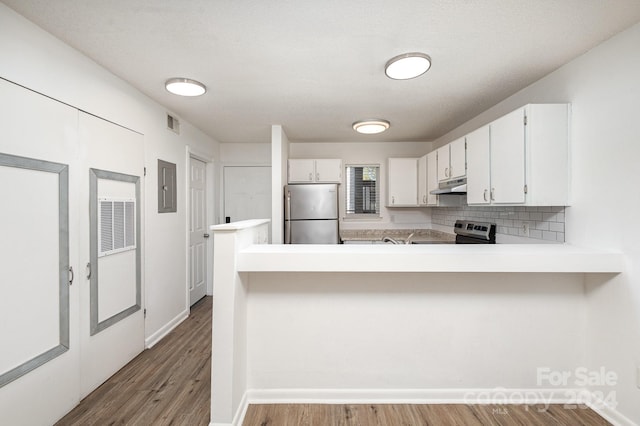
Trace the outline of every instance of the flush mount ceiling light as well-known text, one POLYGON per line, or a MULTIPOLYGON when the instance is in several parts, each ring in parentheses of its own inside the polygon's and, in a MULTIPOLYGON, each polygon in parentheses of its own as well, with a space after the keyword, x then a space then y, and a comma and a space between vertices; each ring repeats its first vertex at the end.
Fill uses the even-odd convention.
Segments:
POLYGON ((165 83, 166 90, 172 93, 177 95, 191 97, 195 96, 199 96, 205 93, 206 89, 205 85, 195 80, 190 79, 186 78, 170 78, 165 83))
POLYGON ((356 131, 363 134, 375 134, 380 133, 386 130, 390 127, 390 122, 386 120, 378 119, 369 119, 367 120, 361 120, 353 123, 352 127, 356 131))
POLYGON ((396 56, 388 61, 385 66, 385 73, 390 79, 402 80, 411 79, 419 76, 425 73, 431 66, 431 58, 425 54, 417 52, 412 52, 396 56))

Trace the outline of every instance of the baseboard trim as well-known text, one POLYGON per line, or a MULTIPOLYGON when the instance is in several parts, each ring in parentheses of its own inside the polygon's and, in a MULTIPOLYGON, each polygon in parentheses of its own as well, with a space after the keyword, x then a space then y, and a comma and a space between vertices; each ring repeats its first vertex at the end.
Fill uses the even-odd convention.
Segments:
POLYGON ((245 416, 249 405, 248 398, 248 392, 244 392, 243 396, 237 409, 232 422, 230 423, 210 422, 208 426, 238 426, 242 425, 245 416))
POLYGON ((144 340, 146 349, 150 349, 161 340, 174 329, 182 322, 187 319, 190 313, 189 308, 179 314, 173 319, 160 329, 144 340))
POLYGON ((596 397, 595 394, 591 393, 586 405, 610 423, 616 426, 636 426, 639 425, 622 414, 613 407, 605 402, 600 398, 596 397))
POLYGON ((491 389, 269 389, 265 390, 251 389, 247 391, 249 404, 304 403, 350 404, 369 404, 373 403, 382 404, 397 403, 416 404, 549 404, 568 403, 572 401, 571 396, 581 395, 585 390, 579 389, 516 389, 495 388, 491 389))
POLYGON ((582 402, 612 424, 618 426, 636 426, 638 425, 585 389, 564 388, 542 389, 516 389, 496 388, 492 389, 250 389, 246 391, 237 410, 232 423, 228 424, 210 422, 210 426, 242 426, 249 404, 301 404, 305 403, 324 404, 499 404, 572 404, 582 402))

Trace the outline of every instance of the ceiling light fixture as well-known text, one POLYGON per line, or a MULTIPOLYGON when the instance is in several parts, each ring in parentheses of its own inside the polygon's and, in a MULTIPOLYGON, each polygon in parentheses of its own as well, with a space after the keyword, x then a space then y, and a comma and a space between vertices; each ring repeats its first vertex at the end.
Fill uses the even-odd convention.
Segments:
POLYGON ((185 96, 189 97, 200 96, 206 92, 206 86, 198 81, 186 78, 170 78, 165 83, 165 87, 168 92, 181 96, 185 96))
POLYGON ((361 120, 353 123, 352 127, 356 131, 363 134, 375 134, 383 132, 390 127, 390 122, 386 120, 378 119, 369 119, 365 120, 361 120))
POLYGON ((397 80, 403 80, 415 78, 425 73, 431 66, 431 58, 425 54, 417 52, 413 52, 396 56, 388 61, 385 66, 385 73, 389 78, 397 80))

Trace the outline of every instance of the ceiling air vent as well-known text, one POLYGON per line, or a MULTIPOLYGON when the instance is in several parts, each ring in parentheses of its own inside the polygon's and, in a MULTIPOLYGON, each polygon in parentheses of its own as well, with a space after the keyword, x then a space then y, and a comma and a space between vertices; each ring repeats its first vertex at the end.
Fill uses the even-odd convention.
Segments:
POLYGON ((180 132, 180 123, 178 119, 169 114, 167 114, 167 128, 177 134, 181 133, 180 132))

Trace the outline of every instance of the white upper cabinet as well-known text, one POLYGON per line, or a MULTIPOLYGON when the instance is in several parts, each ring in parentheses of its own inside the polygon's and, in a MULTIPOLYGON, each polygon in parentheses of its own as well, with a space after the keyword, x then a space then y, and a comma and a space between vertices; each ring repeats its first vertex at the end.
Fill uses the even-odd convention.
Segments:
POLYGON ((388 195, 387 206, 392 207, 413 207, 417 206, 418 184, 418 159, 414 158, 388 158, 387 180, 388 182, 388 195))
POLYGON ((438 206, 438 195, 431 194, 431 191, 438 189, 437 161, 437 156, 435 151, 434 151, 426 155, 427 165, 427 206, 438 206))
POLYGON ((428 202, 428 184, 427 180, 428 168, 428 163, 427 154, 418 159, 418 206, 426 206, 428 202))
POLYGON ((454 141, 449 144, 450 148, 450 152, 449 159, 450 164, 449 171, 450 179, 454 179, 462 177, 466 175, 466 143, 465 138, 461 138, 454 141))
POLYGON ((342 159, 288 159, 288 183, 342 183, 342 159))
POLYGON ((520 204, 525 202, 525 109, 521 108, 497 120, 490 124, 491 138, 491 201, 496 204, 520 204))
POLYGON ((449 180, 450 160, 450 148, 448 144, 442 147, 441 147, 436 150, 437 160, 437 176, 439 181, 449 180))
POLYGON ((487 125, 473 132, 466 136, 467 148, 467 204, 490 204, 490 163, 490 135, 489 126, 487 125))
POLYGON ((465 176, 466 172, 466 159, 465 138, 463 137, 437 149, 437 175, 440 182, 465 176))
POLYGON ((569 106, 565 104, 530 104, 504 116, 467 136, 467 203, 473 205, 489 204, 496 205, 514 205, 545 206, 568 205, 568 186, 569 170, 568 147, 568 126, 569 106))

